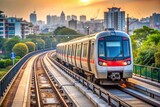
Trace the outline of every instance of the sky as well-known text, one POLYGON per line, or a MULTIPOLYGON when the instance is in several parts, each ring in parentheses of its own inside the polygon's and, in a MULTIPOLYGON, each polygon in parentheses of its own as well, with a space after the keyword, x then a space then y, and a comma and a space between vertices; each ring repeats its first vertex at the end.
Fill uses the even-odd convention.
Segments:
POLYGON ((29 21, 29 16, 31 12, 36 11, 38 20, 42 20, 46 21, 46 15, 50 14, 51 15, 57 15, 59 16, 63 9, 65 15, 71 15, 73 14, 78 16, 79 17, 81 15, 86 15, 88 20, 91 18, 95 18, 97 15, 97 19, 103 19, 105 10, 106 11, 108 11, 108 8, 114 7, 118 7, 122 9, 121 10, 126 12, 126 16, 128 13, 130 17, 134 17, 139 19, 143 17, 151 16, 153 12, 160 13, 160 0, 0 0, 0 10, 4 11, 7 16, 14 16, 22 18, 29 21))

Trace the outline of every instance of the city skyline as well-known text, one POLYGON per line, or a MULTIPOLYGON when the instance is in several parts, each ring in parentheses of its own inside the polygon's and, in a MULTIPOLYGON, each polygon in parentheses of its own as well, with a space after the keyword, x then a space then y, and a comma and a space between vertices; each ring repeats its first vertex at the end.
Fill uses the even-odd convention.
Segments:
POLYGON ((148 17, 152 15, 152 13, 157 12, 155 13, 160 13, 160 8, 159 3, 160 5, 160 0, 97 0, 99 1, 93 0, 59 0, 59 2, 58 2, 55 0, 48 0, 46 4, 46 1, 37 0, 31 1, 33 0, 28 0, 28 3, 25 2, 20 0, 12 0, 14 1, 6 0, 1 0, 0 3, 0 10, 4 11, 6 15, 10 17, 11 16, 21 17, 24 19, 29 21, 29 14, 35 10, 37 14, 37 19, 40 20, 44 20, 46 23, 46 16, 50 14, 51 15, 55 15, 60 16, 61 12, 64 11, 65 15, 71 15, 73 14, 78 16, 78 21, 80 15, 86 15, 88 20, 97 16, 98 16, 97 19, 103 19, 104 17, 104 12, 108 11, 108 8, 113 7, 113 6, 121 8, 122 11, 126 11, 126 15, 127 14, 129 13, 131 17, 134 17, 139 19, 143 17, 148 17))

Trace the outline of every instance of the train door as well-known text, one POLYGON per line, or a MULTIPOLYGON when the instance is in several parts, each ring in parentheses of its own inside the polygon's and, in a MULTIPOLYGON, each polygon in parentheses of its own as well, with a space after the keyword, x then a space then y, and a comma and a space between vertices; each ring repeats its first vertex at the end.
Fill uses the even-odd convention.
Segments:
POLYGON ((84 42, 82 46, 82 51, 81 60, 82 68, 87 71, 89 71, 89 67, 88 64, 89 66, 88 61, 89 63, 88 58, 88 53, 89 45, 89 41, 85 42, 84 42))
POLYGON ((73 48, 74 45, 72 43, 71 48, 72 48, 71 51, 71 65, 73 65, 73 61, 74 55, 73 57, 74 48, 73 50, 74 46, 73 48))
POLYGON ((65 51, 65 46, 63 46, 62 58, 63 62, 64 61, 64 57, 65 53, 64 55, 65 51))
POLYGON ((81 57, 81 43, 79 43, 77 44, 76 53, 76 63, 77 67, 81 68, 81 61, 80 63, 81 57))
POLYGON ((93 72, 95 70, 95 66, 94 55, 94 46, 95 44, 93 40, 90 42, 89 58, 89 66, 91 71, 93 72))
POLYGON ((71 57, 72 45, 69 45, 68 48, 68 61, 70 65, 71 63, 71 57))
POLYGON ((70 45, 67 45, 66 54, 66 59, 65 57, 67 64, 68 62, 68 54, 69 48, 68 50, 69 46, 70 45))
POLYGON ((76 66, 76 49, 77 51, 76 47, 77 49, 77 44, 73 44, 72 55, 72 61, 74 66, 76 66))

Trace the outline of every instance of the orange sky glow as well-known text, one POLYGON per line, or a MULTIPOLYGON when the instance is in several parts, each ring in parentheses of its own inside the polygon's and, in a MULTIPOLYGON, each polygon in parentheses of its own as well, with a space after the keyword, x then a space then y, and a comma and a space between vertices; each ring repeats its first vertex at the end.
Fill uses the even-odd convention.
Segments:
POLYGON ((86 15, 88 20, 97 16, 98 19, 103 19, 104 13, 104 11, 108 11, 107 7, 108 8, 115 6, 116 7, 120 7, 122 11, 126 11, 126 15, 128 12, 131 17, 139 18, 150 16, 152 13, 157 12, 155 13, 160 13, 160 0, 0 0, 0 10, 2 10, 9 16, 23 17, 24 19, 29 20, 29 14, 35 10, 36 10, 38 20, 41 20, 39 19, 46 21, 46 15, 50 14, 51 15, 57 15, 59 16, 62 10, 63 10, 66 15, 71 15, 73 14, 78 16, 79 17, 81 15, 86 15))

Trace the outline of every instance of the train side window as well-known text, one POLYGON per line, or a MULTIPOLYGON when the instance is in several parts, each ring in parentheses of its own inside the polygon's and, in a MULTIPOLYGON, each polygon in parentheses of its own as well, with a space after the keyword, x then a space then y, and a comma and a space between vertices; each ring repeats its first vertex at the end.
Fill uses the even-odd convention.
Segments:
POLYGON ((104 41, 99 41, 98 46, 98 56, 101 57, 105 57, 105 48, 104 41))
POLYGON ((66 55, 67 47, 66 45, 65 48, 64 55, 66 55))
POLYGON ((68 46, 68 53, 66 54, 70 55, 70 46, 68 46))
POLYGON ((94 59, 94 43, 91 43, 91 47, 90 54, 90 59, 94 59))
POLYGON ((64 54, 65 47, 63 46, 62 54, 64 54))
POLYGON ((74 56, 75 47, 76 46, 72 45, 72 56, 74 56))
POLYGON ((71 52, 72 48, 73 47, 69 46, 69 54, 71 57, 71 52))
POLYGON ((68 53, 68 44, 66 47, 66 56, 68 53))
POLYGON ((77 48, 77 56, 81 57, 80 56, 80 47, 81 49, 80 45, 80 43, 77 48))
POLYGON ((87 44, 84 44, 83 47, 83 57, 87 57, 87 44))
POLYGON ((129 41, 123 41, 123 49, 124 57, 130 57, 130 48, 129 45, 130 47, 129 41))

